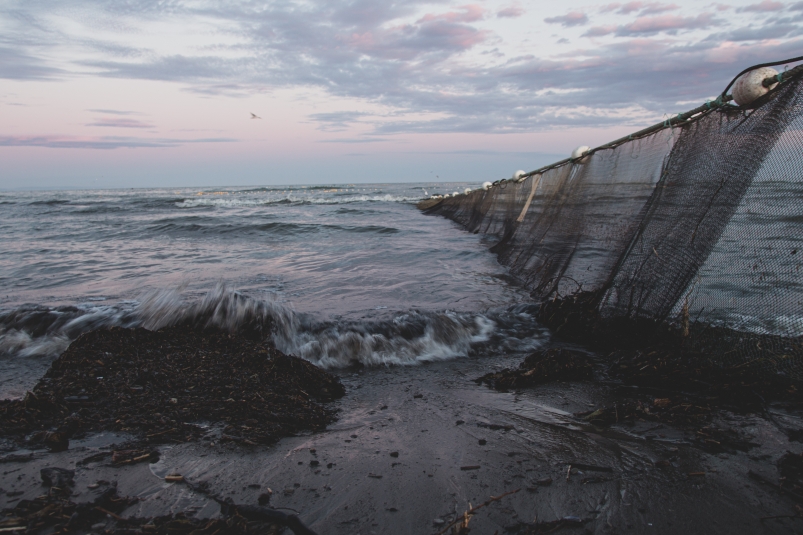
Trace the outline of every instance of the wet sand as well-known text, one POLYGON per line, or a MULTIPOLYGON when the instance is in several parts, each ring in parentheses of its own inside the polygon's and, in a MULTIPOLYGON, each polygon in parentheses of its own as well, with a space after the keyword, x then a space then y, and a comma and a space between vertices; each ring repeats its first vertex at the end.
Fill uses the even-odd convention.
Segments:
POLYGON ((47 491, 38 477, 40 468, 54 466, 76 470, 73 502, 90 501, 105 488, 88 489, 99 480, 116 481, 119 494, 141 499, 121 516, 152 516, 190 510, 200 517, 214 516, 220 510, 216 502, 180 483, 166 483, 163 476, 177 473, 194 483, 208 482, 210 492, 238 503, 256 504, 259 495, 273 489, 272 507, 296 509, 301 519, 319 534, 434 534, 467 508, 514 489, 522 490, 482 509, 470 522, 471 532, 491 535, 521 523, 546 522, 569 516, 588 521, 581 527, 565 529, 597 533, 803 533, 801 518, 760 519, 764 517, 796 514, 795 501, 748 477, 751 470, 777 482, 776 460, 787 450, 800 453, 802 444, 790 441, 779 427, 803 429, 801 417, 776 408, 767 416, 722 414, 722 421, 759 445, 745 452, 709 454, 685 442, 683 431, 648 422, 597 430, 571 414, 610 404, 611 389, 591 382, 555 383, 513 393, 498 393, 472 381, 487 372, 519 364, 508 359, 488 357, 401 368, 340 372, 347 395, 330 405, 339 410, 338 420, 322 432, 281 439, 276 445, 252 447, 216 443, 212 440, 158 447, 161 457, 158 463, 111 467, 108 459, 81 465, 77 462, 132 437, 106 433, 72 443, 68 451, 57 453, 36 452, 33 461, 0 463, 0 508, 12 507, 21 499, 31 499, 47 491), (611 468, 610 472, 581 469, 566 475, 569 463, 611 468))

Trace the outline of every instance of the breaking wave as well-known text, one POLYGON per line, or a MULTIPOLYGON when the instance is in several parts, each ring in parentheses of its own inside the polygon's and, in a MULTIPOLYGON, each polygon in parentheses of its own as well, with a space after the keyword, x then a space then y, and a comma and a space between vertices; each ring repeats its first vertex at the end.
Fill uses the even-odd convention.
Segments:
POLYGON ((49 308, 38 306, 22 307, 0 315, 0 354, 23 357, 42 356, 54 357, 64 351, 75 338, 88 331, 116 326, 154 330, 181 324, 239 332, 257 333, 266 338, 271 337, 279 351, 298 356, 324 368, 341 368, 356 364, 369 366, 388 365, 411 365, 498 352, 520 352, 534 350, 547 337, 546 331, 536 323, 532 307, 522 306, 482 314, 447 311, 399 313, 387 320, 370 322, 322 322, 294 311, 278 302, 251 298, 220 284, 200 299, 189 302, 180 289, 149 292, 136 302, 125 302, 112 306, 89 305, 49 308))

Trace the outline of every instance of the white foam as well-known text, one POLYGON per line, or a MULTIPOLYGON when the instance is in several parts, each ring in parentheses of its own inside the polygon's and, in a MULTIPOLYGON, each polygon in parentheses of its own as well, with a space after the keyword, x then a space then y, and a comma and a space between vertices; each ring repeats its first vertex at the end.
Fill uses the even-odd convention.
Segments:
POLYGON ((319 323, 306 316, 300 315, 277 301, 252 299, 219 284, 200 299, 188 300, 181 289, 146 292, 132 309, 131 303, 120 307, 107 306, 73 310, 74 317, 61 322, 53 322, 44 335, 32 338, 25 330, 7 328, 0 335, 0 352, 23 357, 41 355, 55 356, 65 350, 70 342, 85 332, 109 326, 138 327, 155 330, 186 322, 202 327, 212 327, 234 332, 241 330, 264 330, 264 336, 271 336, 276 347, 282 352, 298 356, 324 368, 339 368, 358 363, 368 366, 409 365, 467 357, 473 346, 489 341, 498 328, 496 322, 484 315, 452 312, 422 313, 418 312, 399 314, 388 321, 372 323, 319 323))

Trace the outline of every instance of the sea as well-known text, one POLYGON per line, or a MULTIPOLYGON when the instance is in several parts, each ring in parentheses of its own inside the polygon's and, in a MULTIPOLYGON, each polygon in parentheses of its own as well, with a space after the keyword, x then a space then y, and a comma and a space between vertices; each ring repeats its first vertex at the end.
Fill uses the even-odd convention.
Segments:
POLYGON ((488 249, 491 244, 483 236, 468 233, 447 219, 423 215, 414 205, 424 197, 479 187, 479 183, 353 184, 349 185, 0 192, 0 399, 18 399, 37 382, 52 361, 82 333, 111 326, 155 329, 202 317, 205 325, 235 332, 255 317, 269 318, 276 348, 330 370, 353 366, 386 367, 417 365, 434 361, 505 355, 513 363, 545 342, 549 333, 535 321, 535 304, 488 249))

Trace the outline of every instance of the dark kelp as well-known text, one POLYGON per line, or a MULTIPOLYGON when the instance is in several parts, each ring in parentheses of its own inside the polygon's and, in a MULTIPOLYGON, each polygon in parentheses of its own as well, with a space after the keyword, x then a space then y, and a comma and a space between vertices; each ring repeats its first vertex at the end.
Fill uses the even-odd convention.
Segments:
POLYGON ((154 332, 143 329, 105 329, 82 335, 53 364, 45 376, 23 400, 0 401, 0 427, 3 435, 16 441, 40 442, 54 450, 65 448, 65 440, 88 432, 104 430, 133 433, 141 442, 154 443, 182 442, 199 438, 207 432, 200 422, 223 431, 218 440, 250 444, 270 444, 280 437, 304 430, 321 429, 334 419, 334 411, 320 403, 341 397, 345 391, 337 378, 301 359, 282 354, 267 341, 213 330, 202 330, 181 326, 154 332))

